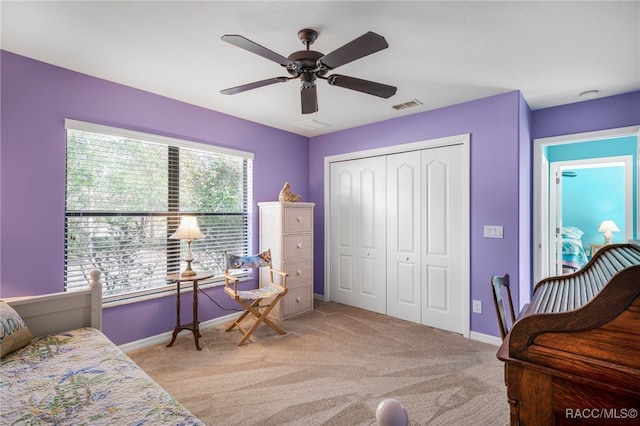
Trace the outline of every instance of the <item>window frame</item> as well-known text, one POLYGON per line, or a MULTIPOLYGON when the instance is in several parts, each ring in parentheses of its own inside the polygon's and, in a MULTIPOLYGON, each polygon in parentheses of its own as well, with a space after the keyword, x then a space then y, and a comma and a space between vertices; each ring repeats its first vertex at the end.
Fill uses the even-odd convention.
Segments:
MULTIPOLYGON (((244 244, 248 251, 252 250, 253 196, 253 164, 254 154, 250 152, 226 148, 210 144, 115 127, 70 119, 65 119, 65 147, 67 143, 66 131, 72 130, 92 133, 121 138, 138 140, 167 146, 170 150, 184 148, 237 157, 244 160, 244 168, 242 175, 245 180, 244 184, 246 201, 245 206, 246 212, 236 213, 247 218, 244 233, 247 239, 244 244)), ((142 301, 174 294, 176 290, 175 284, 168 281, 166 285, 103 297, 103 305, 112 306, 142 301)), ((175 219, 177 224, 181 215, 192 214, 198 216, 214 216, 229 215, 229 213, 203 212, 193 212, 177 210, 168 203, 167 212, 143 212, 132 214, 136 216, 162 216, 175 219)), ((67 195, 65 190, 65 254, 64 291, 72 291, 80 287, 67 284, 67 252, 66 245, 68 240, 67 221, 71 217, 84 215, 82 211, 67 211, 67 195)), ((200 282, 199 287, 204 288, 222 285, 224 281, 222 271, 216 271, 216 276, 211 279, 200 282)), ((91 216, 116 216, 120 212, 114 211, 91 212, 91 216)), ((167 165, 169 186, 171 181, 171 158, 167 165)), ((250 274, 246 271, 240 274, 240 279, 250 279, 250 274)), ((178 262, 178 269, 181 265, 182 251, 180 251, 178 262)), ((169 257, 171 250, 169 241, 166 246, 169 257)), ((180 291, 189 291, 190 287, 180 288, 180 291)), ((167 269, 176 264, 167 262, 167 269)), ((167 274, 175 272, 168 269, 167 274)), ((65 177, 65 188, 68 184, 65 177)), ((174 244, 180 244, 179 240, 174 244)))

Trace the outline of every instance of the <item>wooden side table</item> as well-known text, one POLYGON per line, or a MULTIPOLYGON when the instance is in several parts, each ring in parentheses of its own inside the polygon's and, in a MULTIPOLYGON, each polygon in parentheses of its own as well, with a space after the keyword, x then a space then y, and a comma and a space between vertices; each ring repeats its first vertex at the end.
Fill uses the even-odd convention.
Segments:
POLYGON ((207 279, 212 277, 216 274, 210 273, 197 273, 196 275, 183 277, 180 273, 167 275, 167 280, 175 281, 177 293, 176 297, 176 323, 171 340, 167 347, 171 347, 175 341, 179 332, 183 330, 190 330, 194 335, 195 343, 197 350, 201 350, 199 343, 199 339, 201 336, 199 331, 198 310, 198 281, 207 279), (180 290, 182 282, 193 282, 193 305, 192 322, 187 324, 181 324, 180 317, 180 290))

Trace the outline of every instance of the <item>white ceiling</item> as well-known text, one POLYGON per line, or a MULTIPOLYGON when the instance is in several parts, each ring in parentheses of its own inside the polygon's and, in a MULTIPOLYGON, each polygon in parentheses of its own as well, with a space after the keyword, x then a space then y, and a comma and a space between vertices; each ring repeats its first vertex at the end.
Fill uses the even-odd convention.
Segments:
POLYGON ((532 110, 581 101, 580 93, 594 88, 600 97, 640 90, 640 1, 573 2, 399 1, 292 1, 203 1, 17 2, 1 1, 1 46, 4 50, 119 83, 306 136, 313 136, 520 89, 532 110), (338 68, 335 72, 399 87, 396 95, 386 100, 318 81, 319 112, 303 116, 300 111, 299 81, 295 80, 234 95, 220 95, 219 90, 259 80, 288 75, 280 65, 220 40, 223 34, 239 34, 284 56, 304 48, 297 36, 298 29, 310 27, 321 33, 312 48, 326 54, 370 30, 386 37, 389 48, 338 68), (315 131, 294 126, 309 119, 330 125, 315 131), (391 106, 416 99, 423 103, 419 107, 398 111, 391 106))

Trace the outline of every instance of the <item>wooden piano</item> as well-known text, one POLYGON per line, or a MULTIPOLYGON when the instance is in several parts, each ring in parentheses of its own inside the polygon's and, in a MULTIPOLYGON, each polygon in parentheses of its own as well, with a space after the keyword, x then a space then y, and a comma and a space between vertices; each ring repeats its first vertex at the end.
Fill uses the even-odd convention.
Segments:
POLYGON ((510 407, 511 425, 612 424, 640 424, 640 306, 640 246, 629 244, 615 244, 606 246, 599 250, 584 268, 571 275, 544 279, 536 285, 530 302, 505 338, 497 354, 498 358, 505 362, 505 379, 510 407))

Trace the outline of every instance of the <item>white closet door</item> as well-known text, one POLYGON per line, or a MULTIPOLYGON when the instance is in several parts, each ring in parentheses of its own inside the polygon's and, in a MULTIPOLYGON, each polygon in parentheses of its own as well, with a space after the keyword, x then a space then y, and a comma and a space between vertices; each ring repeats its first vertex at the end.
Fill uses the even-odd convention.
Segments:
POLYGON ((420 217, 420 185, 421 157, 419 152, 407 152, 387 156, 387 315, 421 324, 421 285, 420 250, 421 246, 420 217))
POLYGON ((466 268, 464 222, 466 169, 463 164, 464 152, 462 145, 422 150, 422 227, 423 231, 422 254, 422 324, 458 333, 465 333, 465 316, 463 299, 465 294, 464 272, 466 268))
POLYGON ((386 162, 384 157, 375 157, 331 164, 331 253, 330 288, 331 300, 380 313, 386 313, 386 225, 385 212, 386 162))

